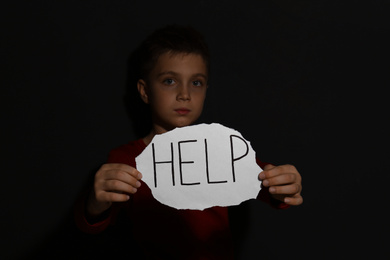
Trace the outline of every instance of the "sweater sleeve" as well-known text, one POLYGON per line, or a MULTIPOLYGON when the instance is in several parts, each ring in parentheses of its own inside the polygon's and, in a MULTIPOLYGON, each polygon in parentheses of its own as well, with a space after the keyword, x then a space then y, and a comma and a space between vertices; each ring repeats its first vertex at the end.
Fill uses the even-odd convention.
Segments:
POLYGON ((74 208, 74 219, 77 227, 82 231, 86 233, 93 234, 97 234, 105 230, 108 226, 114 222, 114 216, 117 215, 117 211, 118 211, 117 207, 113 205, 107 212, 99 221, 91 223, 87 218, 86 213, 86 205, 85 205, 89 191, 83 194, 76 202, 74 208))
MULTIPOLYGON (((93 234, 97 234, 105 230, 109 226, 115 223, 117 216, 123 207, 124 203, 113 203, 110 209, 109 209, 95 222, 90 222, 86 214, 86 203, 90 189, 82 194, 77 200, 74 207, 74 220, 78 228, 82 231, 86 233, 93 234)), ((121 163, 130 165, 134 167, 135 165, 135 160, 134 160, 136 153, 143 149, 142 145, 135 142, 117 148, 112 150, 109 154, 107 161, 107 163, 121 163)))

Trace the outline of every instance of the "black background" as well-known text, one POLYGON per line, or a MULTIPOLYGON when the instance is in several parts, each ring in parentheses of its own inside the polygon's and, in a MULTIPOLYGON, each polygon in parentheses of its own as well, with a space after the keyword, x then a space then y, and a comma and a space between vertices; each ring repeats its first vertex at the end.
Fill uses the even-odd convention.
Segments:
POLYGON ((203 32, 210 46, 212 57, 211 81, 202 121, 217 122, 239 130, 252 145, 260 159, 277 164, 294 164, 302 175, 304 204, 284 211, 277 211, 256 201, 249 201, 230 209, 232 227, 235 237, 237 259, 308 259, 390 257, 388 246, 389 221, 387 216, 389 201, 388 131, 389 39, 388 3, 384 1, 267 1, 239 1, 228 3, 221 1, 100 1, 14 1, 0 6, 1 32, 1 150, 0 259, 13 259, 44 255, 63 259, 94 255, 133 254, 137 247, 123 236, 88 236, 81 234, 74 228, 71 217, 72 203, 97 168, 104 162, 109 150, 136 138, 133 124, 126 112, 124 101, 127 78, 127 58, 139 43, 156 28, 172 23, 189 24, 203 32))

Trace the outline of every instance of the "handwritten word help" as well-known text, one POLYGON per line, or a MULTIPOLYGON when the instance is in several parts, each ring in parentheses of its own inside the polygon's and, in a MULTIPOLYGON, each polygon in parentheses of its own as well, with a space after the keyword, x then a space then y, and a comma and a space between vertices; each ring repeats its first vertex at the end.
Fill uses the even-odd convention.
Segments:
POLYGON ((151 190, 154 197, 163 204, 179 209, 196 209, 201 210, 214 206, 226 206, 237 205, 244 201, 257 197, 261 187, 258 175, 262 170, 256 163, 255 154, 249 142, 237 131, 218 124, 202 124, 178 128, 163 134, 155 136, 151 142, 136 159, 137 168, 143 175, 143 180, 151 190))

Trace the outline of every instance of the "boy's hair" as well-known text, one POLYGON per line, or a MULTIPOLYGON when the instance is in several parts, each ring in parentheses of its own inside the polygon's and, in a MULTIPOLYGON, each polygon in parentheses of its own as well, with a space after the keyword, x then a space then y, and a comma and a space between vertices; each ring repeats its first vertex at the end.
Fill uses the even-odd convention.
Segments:
POLYGON ((163 54, 169 52, 173 54, 185 53, 186 54, 196 54, 201 55, 206 65, 207 71, 209 71, 210 61, 210 56, 207 44, 205 42, 202 34, 192 27, 188 26, 169 25, 167 26, 156 30, 148 37, 147 37, 139 47, 138 52, 138 64, 137 75, 138 79, 148 80, 149 74, 154 67, 159 57, 163 54))

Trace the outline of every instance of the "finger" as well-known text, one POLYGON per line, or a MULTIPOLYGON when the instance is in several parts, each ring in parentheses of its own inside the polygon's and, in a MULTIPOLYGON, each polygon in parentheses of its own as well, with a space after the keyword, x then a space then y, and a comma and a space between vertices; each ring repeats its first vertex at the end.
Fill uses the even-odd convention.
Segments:
POLYGON ((293 165, 280 165, 282 166, 278 166, 271 168, 267 169, 269 170, 265 170, 260 174, 265 177, 262 179, 266 179, 270 178, 286 173, 299 173, 293 165))
POLYGON ((267 164, 264 166, 264 170, 269 170, 275 167, 275 166, 271 164, 267 164))
POLYGON ((122 193, 133 194, 137 192, 137 187, 118 180, 109 180, 105 182, 104 183, 102 189, 103 190, 107 192, 117 192, 122 193))
POLYGON ((101 168, 102 171, 121 171, 125 172, 139 180, 142 178, 142 174, 135 168, 131 166, 124 164, 108 163, 110 164, 104 164, 101 168))
POLYGON ((131 197, 127 194, 114 192, 101 192, 97 194, 96 195, 98 201, 111 202, 124 202, 129 200, 130 198, 131 197))
POLYGON ((133 186, 134 187, 139 188, 141 185, 141 183, 138 178, 135 177, 127 172, 119 170, 109 170, 111 171, 107 171, 106 175, 105 180, 118 180, 122 182, 126 183, 133 186))
POLYGON ((285 174, 278 175, 274 177, 268 178, 263 180, 263 186, 267 187, 271 186, 282 185, 291 184, 297 182, 297 176, 293 173, 283 173, 285 174))
POLYGON ((265 164, 263 171, 261 173, 260 172, 258 176, 259 180, 264 180, 266 178, 265 171, 267 171, 275 167, 275 166, 271 164, 267 164, 266 166, 265 164))
POLYGON ((303 203, 303 199, 302 196, 298 195, 300 196, 294 197, 296 196, 292 197, 287 197, 284 199, 284 203, 289 204, 287 205, 297 206, 303 203))
POLYGON ((279 194, 292 195, 299 194, 301 190, 301 186, 299 184, 293 183, 294 184, 279 186, 272 186, 269 188, 269 192, 272 194, 279 194))

